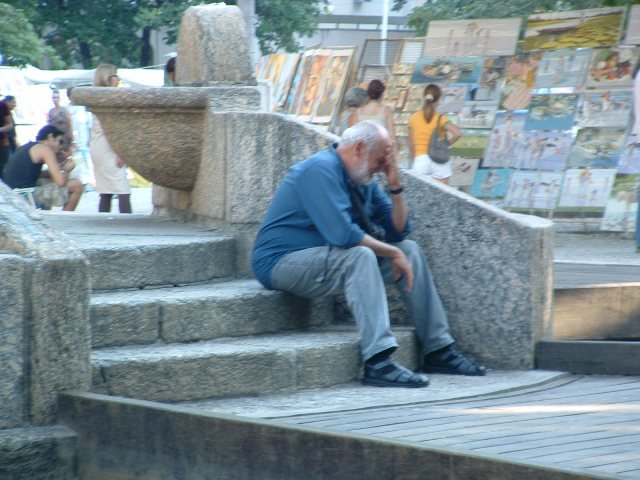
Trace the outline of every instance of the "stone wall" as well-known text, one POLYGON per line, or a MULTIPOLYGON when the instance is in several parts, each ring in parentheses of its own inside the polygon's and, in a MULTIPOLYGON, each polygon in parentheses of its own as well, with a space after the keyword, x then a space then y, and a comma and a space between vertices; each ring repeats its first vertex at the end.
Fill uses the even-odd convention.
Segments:
POLYGON ((24 200, 0 182, 0 325, 2 329, 2 341, 0 351, 0 429, 12 428, 30 424, 46 424, 54 422, 56 394, 61 391, 72 389, 88 390, 91 377, 89 307, 90 283, 87 260, 63 233, 50 229, 41 222, 41 214, 28 206, 24 200))

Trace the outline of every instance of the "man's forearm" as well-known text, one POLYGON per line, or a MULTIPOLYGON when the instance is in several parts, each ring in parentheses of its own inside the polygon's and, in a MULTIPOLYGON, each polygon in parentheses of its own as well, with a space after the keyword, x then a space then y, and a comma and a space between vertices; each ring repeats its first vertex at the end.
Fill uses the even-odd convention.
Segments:
POLYGON ((361 246, 365 246, 371 248, 378 257, 382 257, 393 258, 397 256, 401 251, 400 249, 394 246, 384 242, 377 240, 373 237, 367 234, 365 234, 362 241, 358 244, 361 246))
MULTIPOLYGON (((398 232, 402 232, 405 228, 408 220, 408 209, 405 202, 403 192, 394 194, 390 193, 389 195, 392 201, 392 219, 394 226, 398 232)), ((391 191, 395 190, 392 186, 391 191)))

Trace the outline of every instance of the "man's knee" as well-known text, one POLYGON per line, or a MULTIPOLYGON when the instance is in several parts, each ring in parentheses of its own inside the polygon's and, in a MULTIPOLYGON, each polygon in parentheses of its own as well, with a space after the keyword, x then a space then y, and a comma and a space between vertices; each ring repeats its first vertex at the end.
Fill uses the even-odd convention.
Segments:
POLYGON ((376 256, 374 252, 371 248, 364 246, 356 246, 351 248, 347 250, 348 255, 352 261, 361 262, 373 262, 377 264, 377 260, 376 256))
POLYGON ((421 247, 413 240, 406 239, 396 244, 396 246, 402 250, 408 258, 410 258, 416 255, 421 255, 422 251, 421 247))

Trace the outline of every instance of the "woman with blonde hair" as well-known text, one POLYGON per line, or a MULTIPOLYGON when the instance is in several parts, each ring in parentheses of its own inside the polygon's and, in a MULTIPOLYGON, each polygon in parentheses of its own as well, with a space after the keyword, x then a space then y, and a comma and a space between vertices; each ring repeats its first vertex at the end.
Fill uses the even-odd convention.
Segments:
POLYGON ((438 85, 430 84, 425 87, 423 98, 423 109, 415 113, 410 117, 408 125, 409 129, 409 141, 410 153, 413 160, 412 169, 417 173, 431 176, 447 185, 452 174, 451 161, 442 164, 436 163, 429 156, 428 152, 431 139, 439 122, 440 128, 438 134, 447 136, 447 142, 451 145, 457 141, 462 135, 460 129, 443 114, 437 113, 437 109, 443 92, 438 85))
POLYGON ((359 108, 349 117, 348 124, 352 126, 361 121, 370 120, 375 122, 386 128, 389 133, 391 138, 395 140, 395 130, 393 118, 393 113, 391 108, 383 103, 382 99, 385 88, 384 84, 380 80, 374 79, 369 84, 367 89, 368 101, 364 105, 359 108))
MULTIPOLYGON (((110 212, 113 195, 118 195, 119 213, 132 213, 130 198, 130 186, 128 181, 126 164, 113 149, 106 137, 98 118, 94 115, 90 141, 90 153, 94 169, 97 191, 100 195, 99 212, 110 212)), ((96 68, 94 76, 94 86, 101 87, 117 87, 120 81, 117 72, 117 67, 107 64, 101 64, 96 68)))

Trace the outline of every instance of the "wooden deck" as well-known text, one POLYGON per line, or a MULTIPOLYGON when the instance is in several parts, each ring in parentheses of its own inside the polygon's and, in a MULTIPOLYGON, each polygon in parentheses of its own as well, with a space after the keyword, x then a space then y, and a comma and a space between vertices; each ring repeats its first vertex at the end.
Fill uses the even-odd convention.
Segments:
POLYGON ((419 444, 428 447, 444 447, 466 452, 493 456, 500 459, 524 462, 547 467, 559 468, 626 480, 640 479, 640 377, 616 376, 576 376, 536 389, 461 401, 454 401, 290 417, 278 420, 313 427, 380 437, 419 444))

